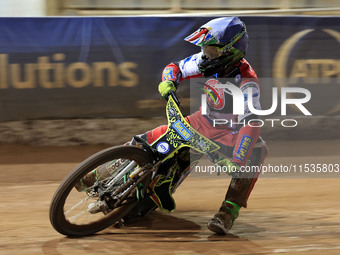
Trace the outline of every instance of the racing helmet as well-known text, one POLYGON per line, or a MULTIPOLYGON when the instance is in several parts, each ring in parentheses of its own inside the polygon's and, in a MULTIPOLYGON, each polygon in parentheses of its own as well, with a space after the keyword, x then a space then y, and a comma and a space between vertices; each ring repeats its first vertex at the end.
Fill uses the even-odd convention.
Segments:
POLYGON ((202 58, 199 63, 199 69, 205 77, 211 76, 215 74, 219 74, 224 73, 225 70, 239 61, 244 57, 247 51, 248 43, 248 36, 245 25, 238 17, 225 17, 221 18, 217 18, 210 21, 202 26, 196 31, 184 39, 184 40, 201 47, 202 53, 203 53, 202 58))

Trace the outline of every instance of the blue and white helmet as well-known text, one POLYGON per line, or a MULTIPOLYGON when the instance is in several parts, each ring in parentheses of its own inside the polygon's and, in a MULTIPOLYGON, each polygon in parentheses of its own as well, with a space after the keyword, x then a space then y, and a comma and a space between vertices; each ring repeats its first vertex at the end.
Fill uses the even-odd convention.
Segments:
POLYGON ((192 34, 185 38, 185 40, 198 46, 200 46, 203 52, 203 57, 201 65, 198 66, 204 76, 209 76, 222 71, 234 64, 243 58, 247 51, 248 45, 248 36, 245 25, 238 17, 224 17, 214 19, 205 24, 192 34))

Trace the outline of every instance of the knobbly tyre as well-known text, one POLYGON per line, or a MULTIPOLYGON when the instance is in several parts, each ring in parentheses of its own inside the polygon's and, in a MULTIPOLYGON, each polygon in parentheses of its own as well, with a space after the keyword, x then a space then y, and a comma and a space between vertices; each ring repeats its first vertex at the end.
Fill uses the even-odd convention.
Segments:
MULTIPOLYGON (((111 147, 95 154, 84 161, 69 174, 62 182, 56 191, 51 201, 49 214, 51 223, 55 230, 64 235, 71 236, 87 236, 102 230, 116 223, 120 225, 134 218, 146 215, 157 208, 170 212, 175 209, 175 202, 172 196, 176 189, 188 175, 193 167, 204 154, 214 163, 221 157, 218 152, 220 148, 217 144, 208 139, 192 128, 182 115, 179 106, 179 102, 174 92, 170 92, 167 97, 166 111, 168 122, 167 132, 150 145, 140 137, 136 136, 134 138, 136 145, 126 145, 111 147)), ((261 143, 258 142, 248 163, 252 164, 258 164, 262 151, 261 143)))

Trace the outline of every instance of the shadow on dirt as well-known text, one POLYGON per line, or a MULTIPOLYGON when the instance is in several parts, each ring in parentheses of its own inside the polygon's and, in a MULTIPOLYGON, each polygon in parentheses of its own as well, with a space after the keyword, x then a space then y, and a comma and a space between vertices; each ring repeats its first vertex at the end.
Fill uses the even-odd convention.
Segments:
MULTIPOLYGON (((62 254, 61 250, 71 250, 80 254, 92 251, 100 252, 100 254, 112 254, 113 249, 123 254, 126 254, 138 251, 139 254, 148 254, 161 251, 165 251, 171 249, 171 253, 165 254, 180 254, 194 251, 199 253, 230 254, 238 254, 242 246, 242 252, 248 251, 252 251, 252 254, 263 254, 263 247, 259 246, 251 241, 233 234, 222 236, 213 234, 204 226, 196 222, 205 222, 204 218, 197 216, 194 221, 160 213, 156 211, 147 216, 130 221, 122 227, 114 226, 94 235, 81 238, 70 238, 64 237, 46 242, 42 248, 44 254, 62 254)), ((252 226, 242 226, 245 224, 240 224, 239 228, 244 229, 252 226)))

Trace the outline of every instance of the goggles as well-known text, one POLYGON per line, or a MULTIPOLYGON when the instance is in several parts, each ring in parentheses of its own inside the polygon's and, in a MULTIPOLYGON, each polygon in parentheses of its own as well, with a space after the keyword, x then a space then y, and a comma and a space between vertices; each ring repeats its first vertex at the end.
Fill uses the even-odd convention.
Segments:
POLYGON ((201 48, 203 55, 204 56, 211 60, 215 59, 221 56, 226 53, 223 48, 221 48, 214 46, 203 46, 201 48))
POLYGON ((205 56, 210 59, 215 59, 223 55, 228 55, 228 52, 236 42, 242 38, 246 32, 245 28, 243 28, 239 33, 235 35, 233 39, 226 45, 222 45, 224 46, 217 44, 211 45, 205 45, 201 46, 202 51, 204 56, 205 56))

